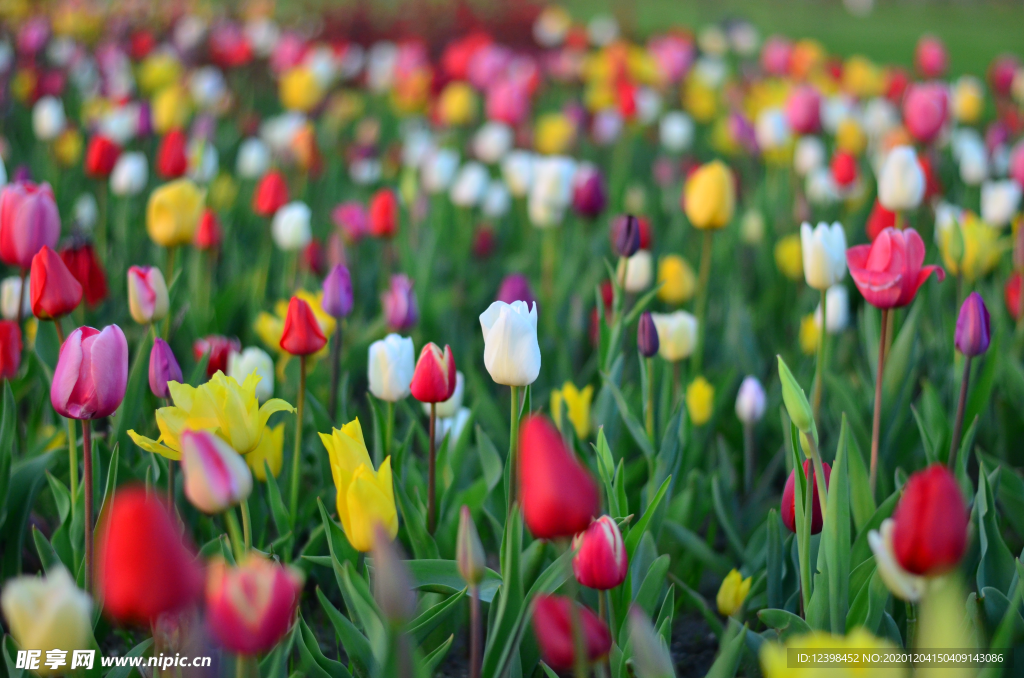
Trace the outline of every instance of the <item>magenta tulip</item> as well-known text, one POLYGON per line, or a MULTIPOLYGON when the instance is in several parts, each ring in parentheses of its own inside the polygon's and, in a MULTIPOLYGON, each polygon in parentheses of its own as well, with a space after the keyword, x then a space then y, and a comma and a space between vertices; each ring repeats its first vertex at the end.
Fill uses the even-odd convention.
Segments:
POLYGON ((61 224, 52 189, 48 183, 37 185, 28 181, 9 184, 0 191, 0 260, 9 265, 29 270, 33 257, 45 246, 55 248, 60 235, 61 224))
POLYGON ((71 333, 61 348, 51 387, 51 403, 56 412, 65 417, 80 420, 98 419, 111 415, 122 402, 126 390, 128 371, 128 348, 126 339, 121 329, 116 325, 109 325, 101 331, 91 327, 79 327, 71 333))

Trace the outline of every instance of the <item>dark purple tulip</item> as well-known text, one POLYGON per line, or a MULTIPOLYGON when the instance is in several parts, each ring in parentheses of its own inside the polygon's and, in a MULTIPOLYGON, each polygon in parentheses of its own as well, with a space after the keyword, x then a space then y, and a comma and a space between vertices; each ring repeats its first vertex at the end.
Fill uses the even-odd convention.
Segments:
POLYGON ((573 206, 577 213, 585 217, 592 219, 600 215, 607 205, 607 193, 604 180, 599 170, 591 165, 583 165, 578 171, 574 180, 573 197, 573 206))
POLYGON ((640 249, 641 237, 639 220, 632 214, 618 215, 613 220, 611 228, 611 240, 614 251, 620 257, 630 257, 640 249))
POLYGON ((149 365, 149 382, 152 393, 159 398, 169 398, 168 381, 183 382, 182 371, 171 349, 165 340, 157 337, 151 350, 149 365))
POLYGON ((989 312, 981 296, 976 292, 972 292, 965 300, 961 307, 956 326, 955 335, 955 346, 965 357, 973 357, 985 353, 990 345, 991 337, 989 312))
POLYGON ((657 330, 650 312, 644 312, 640 317, 638 324, 637 335, 637 343, 640 353, 645 357, 649 358, 657 354, 660 345, 657 330))
POLYGON ((523 275, 519 273, 514 273, 506 276, 502 281, 496 296, 496 300, 511 304, 516 301, 524 301, 528 306, 532 306, 536 300, 527 278, 523 275))
POLYGON ((323 296, 321 302, 323 310, 336 319, 347 316, 353 309, 353 294, 350 273, 345 265, 335 264, 323 281, 323 296))
POLYGON ((388 326, 395 331, 405 331, 415 325, 418 319, 418 310, 417 301, 412 282, 405 274, 392 275, 390 288, 382 294, 382 305, 388 326))

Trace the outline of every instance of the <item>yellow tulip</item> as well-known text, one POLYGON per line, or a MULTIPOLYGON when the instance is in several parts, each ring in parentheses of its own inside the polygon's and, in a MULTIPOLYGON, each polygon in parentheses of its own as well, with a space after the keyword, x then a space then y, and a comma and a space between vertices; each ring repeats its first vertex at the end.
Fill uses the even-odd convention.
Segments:
POLYGON ((143 60, 138 69, 138 84, 143 93, 148 94, 161 90, 180 81, 183 71, 181 63, 173 53, 167 50, 159 50, 153 52, 143 60))
POLYGON ((696 283, 696 278, 692 267, 681 255, 669 254, 660 259, 658 265, 657 281, 661 286, 658 292, 659 298, 670 304, 680 305, 690 300, 694 294, 696 283))
POLYGON ((188 92, 183 86, 175 84, 160 89, 153 98, 151 104, 151 113, 154 130, 161 135, 173 129, 184 127, 188 121, 191 111, 191 102, 188 92))
POLYGON ((16 71, 10 86, 12 94, 16 100, 22 103, 29 103, 36 90, 38 82, 38 78, 34 70, 25 68, 21 68, 16 71))
POLYGON ((280 473, 283 461, 284 431, 284 422, 274 427, 265 427, 259 442, 254 450, 244 457, 255 477, 260 481, 266 482, 267 477, 264 461, 270 468, 270 473, 276 478, 280 473))
POLYGON ((581 439, 586 439, 590 432, 590 412, 593 395, 593 385, 588 385, 582 389, 577 389, 571 381, 566 381, 561 389, 551 391, 551 405, 552 418, 560 429, 562 424, 562 407, 564 402, 569 420, 575 430, 577 437, 581 439))
POLYGON ((204 207, 205 192, 188 179, 177 179, 156 188, 150 196, 147 206, 147 232, 154 243, 166 247, 172 247, 191 243, 204 207))
POLYGON ((974 213, 965 213, 962 223, 941 228, 939 232, 939 244, 946 270, 953 275, 961 275, 970 282, 988 274, 998 265, 1003 253, 1012 247, 1011 240, 1001 235, 1001 231, 983 222, 974 213))
POLYGON ((985 103, 983 86, 980 80, 973 76, 963 76, 957 80, 952 89, 951 105, 953 116, 958 122, 969 125, 977 123, 983 112, 985 103))
POLYGON ((715 91, 698 76, 692 75, 686 80, 682 93, 682 106, 697 122, 706 124, 713 120, 718 109, 715 91))
POLYGON ((82 156, 83 146, 83 139, 80 131, 74 128, 70 128, 63 131, 54 142, 53 151, 56 158, 63 167, 71 167, 77 164, 82 156))
POLYGON ((777 268, 790 280, 799 281, 803 279, 803 267, 801 239, 799 234, 791 234, 780 239, 776 244, 774 250, 774 256, 777 268))
POLYGON ((770 642, 763 644, 759 656, 764 678, 806 678, 810 676, 828 675, 832 678, 853 678, 859 676, 870 676, 874 678, 904 678, 910 674, 902 664, 892 668, 866 668, 853 665, 827 669, 821 668, 791 667, 788 658, 788 649, 796 649, 810 652, 826 652, 840 654, 847 650, 884 652, 898 650, 891 642, 877 638, 861 627, 857 627, 846 636, 835 636, 822 631, 814 631, 800 636, 790 637, 785 644, 770 642))
POLYGON ((813 355, 816 353, 820 339, 820 329, 816 320, 814 312, 802 317, 799 332, 799 342, 801 350, 805 355, 813 355))
POLYGON ((324 91, 312 70, 303 66, 299 66, 291 69, 284 73, 279 82, 279 97, 284 108, 294 111, 308 112, 319 104, 324 95, 324 91))
POLYGON ((846 60, 843 67, 842 82, 843 88, 855 96, 863 98, 869 98, 880 95, 884 91, 885 81, 883 71, 875 64, 863 56, 855 55, 846 60))
POLYGON ((725 616, 730 616, 739 611, 749 592, 752 582, 752 576, 744 579, 738 570, 732 569, 723 580, 716 597, 717 606, 720 613, 725 616))
POLYGON ((703 425, 709 421, 713 412, 714 398, 714 388, 703 376, 699 376, 688 385, 685 396, 688 413, 693 424, 697 426, 703 425))
POLYGON ((700 229, 720 229, 727 225, 732 219, 735 207, 735 189, 731 172, 722 161, 715 160, 700 167, 688 180, 685 187, 685 213, 694 227, 700 229))
POLYGON ((430 68, 418 68, 406 76, 397 79, 390 93, 390 99, 392 107, 396 113, 402 116, 425 112, 429 99, 432 76, 430 68))
POLYGON ((390 457, 385 459, 378 470, 374 471, 364 440, 358 418, 338 429, 333 429, 331 434, 319 434, 329 455, 331 470, 337 493, 337 509, 342 528, 351 545, 362 553, 372 549, 374 526, 379 523, 386 529, 392 539, 397 535, 398 519, 394 498, 390 457))
POLYGON ((839 123, 836 133, 836 146, 838 149, 857 156, 863 153, 867 145, 867 135, 859 123, 854 118, 846 118, 839 123))
POLYGON ((565 153, 575 141, 576 130, 574 125, 567 116, 559 113, 542 115, 537 121, 535 128, 535 145, 538 152, 545 154, 558 154, 565 153))
POLYGON ((472 87, 465 82, 455 81, 447 85, 439 95, 437 114, 442 123, 452 126, 457 126, 469 124, 475 119, 477 111, 477 96, 472 87))
POLYGON ((728 156, 737 156, 742 150, 740 144, 734 133, 728 118, 723 116, 718 118, 712 127, 711 134, 711 145, 718 153, 728 156))
POLYGON ((198 387, 172 382, 168 384, 173 405, 156 410, 156 422, 161 435, 155 441, 130 430, 128 434, 139 447, 174 460, 180 459, 181 453, 180 434, 185 429, 209 431, 215 433, 239 453, 245 455, 256 450, 265 433, 267 422, 272 414, 282 411, 294 413, 294 408, 282 399, 269 399, 260 407, 256 394, 256 387, 260 380, 259 374, 252 372, 241 385, 233 378, 218 372, 207 382, 198 387))

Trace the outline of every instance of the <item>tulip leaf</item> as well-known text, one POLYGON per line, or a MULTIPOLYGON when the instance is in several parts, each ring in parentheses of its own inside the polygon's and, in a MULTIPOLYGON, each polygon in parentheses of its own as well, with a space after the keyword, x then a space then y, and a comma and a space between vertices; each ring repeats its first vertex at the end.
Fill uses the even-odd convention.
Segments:
POLYGON ((520 628, 527 604, 524 600, 521 564, 522 540, 522 515, 514 505, 505 526, 500 555, 502 582, 496 610, 492 610, 493 622, 488 624, 488 629, 495 629, 488 633, 482 664, 481 675, 487 678, 496 678, 501 675, 511 656, 518 649, 520 628))
POLYGON ((627 328, 632 325, 646 309, 657 295, 664 283, 658 283, 635 302, 629 313, 625 317, 624 324, 627 328))
POLYGON ((415 558, 438 559, 439 555, 438 549, 434 539, 427 530, 425 516, 411 500, 406 492, 405 483, 396 477, 394 483, 395 497, 401 511, 404 523, 415 558))
POLYGON ((311 676, 319 678, 351 678, 351 674, 340 662, 327 658, 323 653, 316 638, 300 613, 298 621, 299 629, 299 649, 303 664, 311 676))
POLYGON ((1009 591, 1011 581, 1015 573, 1014 558, 1003 539, 998 523, 993 494, 989 482, 986 465, 982 461, 979 470, 978 485, 972 517, 975 521, 975 528, 979 551, 979 563, 976 576, 978 590, 982 590, 986 587, 992 587, 1002 592, 1009 591))
POLYGON ((448 637, 444 642, 424 657, 422 661, 423 669, 423 675, 428 676, 434 676, 437 668, 447 655, 453 643, 454 638, 454 634, 448 637))
POLYGON ((861 527, 851 549, 850 563, 852 568, 856 568, 862 563, 872 557, 872 552, 867 541, 868 533, 872 530, 879 530, 882 522, 891 516, 901 495, 897 490, 882 502, 867 522, 861 527))
POLYGON ((547 678, 559 678, 558 674, 547 664, 543 660, 539 664, 547 678))
POLYGON ((845 621, 849 604, 850 548, 851 543, 850 524, 850 495, 848 479, 848 445, 849 431, 845 416, 841 420, 840 434, 836 455, 832 467, 827 494, 827 512, 824 518, 820 549, 824 554, 828 569, 828 584, 830 623, 832 633, 839 635, 845 633, 845 621))
MULTIPOLYGON (((405 561, 413 581, 413 589, 442 594, 450 596, 465 588, 466 584, 459 573, 456 561, 452 560, 422 559, 405 561)), ((486 567, 484 577, 479 585, 479 595, 482 602, 491 603, 502 581, 501 575, 486 567)))
POLYGON ((362 628, 371 646, 375 658, 379 665, 385 663, 387 647, 387 635, 381 614, 365 580, 358 575, 353 565, 347 561, 342 564, 340 580, 342 594, 349 612, 362 628))
POLYGON ((61 568, 63 564, 52 545, 43 533, 33 524, 32 529, 33 540, 42 565, 46 573, 49 574, 56 570, 61 568))
MULTIPOLYGON (((328 545, 328 549, 337 576, 342 563, 350 563, 355 564, 358 560, 358 552, 352 547, 340 526, 330 517, 322 500, 318 497, 317 502, 325 537, 328 545)), ((285 520, 287 520, 287 513, 285 512, 285 520)))
POLYGON ((684 582, 670 573, 669 576, 675 585, 680 590, 683 601, 698 611, 716 636, 721 639, 724 629, 717 614, 709 605, 702 595, 698 592, 694 590, 684 582))
POLYGON ((675 537, 680 543, 684 551, 723 577, 732 569, 730 561, 713 550, 704 539, 687 528, 672 520, 666 520, 664 525, 675 537))
MULTIPOLYGON (((22 572, 21 563, 22 554, 29 518, 37 495, 45 481, 45 472, 55 460, 55 452, 48 452, 12 465, 9 485, 6 497, 7 513, 3 528, 3 537, 4 547, 0 556, 0 580, 16 576, 22 572)), ((1 440, 6 435, 0 435, 1 440)))
POLYGON ((58 510, 58 514, 61 526, 65 523, 70 515, 71 503, 70 491, 60 480, 55 477, 47 470, 45 475, 58 510))
POLYGON ((742 560, 744 555, 745 548, 727 512, 722 495, 719 476, 717 472, 712 475, 711 484, 712 505, 719 524, 726 537, 726 541, 733 553, 738 559, 742 560))
POLYGON ((811 632, 811 628, 804 619, 784 609, 767 608, 758 611, 757 616, 765 625, 775 630, 779 635, 779 639, 784 642, 790 637, 804 635, 811 632))
MULTIPOLYGON (((131 649, 131 650, 123 656, 132 658, 142 656, 147 652, 154 642, 152 638, 144 640, 131 649)), ((114 668, 105 675, 105 678, 128 678, 134 668, 130 666, 119 666, 114 668)))
POLYGON ((284 504, 277 479, 272 473, 268 461, 264 459, 264 469, 266 476, 265 486, 267 502, 270 508, 272 520, 279 536, 284 534, 290 531, 290 519, 288 511, 284 504))
MULTIPOLYGON (((100 525, 104 524, 106 516, 110 509, 111 503, 113 501, 115 490, 117 485, 118 469, 120 455, 119 451, 120 447, 119 443, 115 442, 111 453, 106 480, 103 497, 96 522, 94 526, 94 530, 100 525)), ((96 440, 94 446, 100 444, 96 440)))
POLYGON ((365 678, 375 675, 377 665, 368 640, 355 626, 355 625, 334 606, 318 586, 316 592, 319 601, 339 638, 346 653, 356 666, 356 673, 365 678))
POLYGON ((13 657, 15 657, 17 652, 13 639, 9 634, 4 634, 2 640, 2 651, 8 678, 21 678, 24 674, 24 670, 16 667, 16 663, 13 657))
POLYGON ((642 424, 630 411, 623 395, 618 387, 607 373, 602 373, 603 383, 612 395, 615 401, 623 421, 626 425, 634 441, 640 449, 646 459, 651 459, 654 455, 654 450, 642 424))
POLYGON ((649 617, 653 617, 655 606, 664 587, 667 572, 671 561, 669 555, 665 554, 655 559, 651 564, 633 600, 633 604, 638 605, 649 617))
POLYGON ((478 457, 489 494, 503 480, 503 464, 502 459, 492 441, 480 425, 475 427, 478 457))
POLYGON ((862 586, 852 602, 846 620, 845 629, 847 633, 858 627, 863 627, 871 633, 877 634, 890 594, 872 559, 871 561, 865 561, 865 565, 870 564, 871 575, 866 585, 862 586))
POLYGON ((458 609, 459 605, 466 596, 467 589, 463 588, 462 590, 428 609, 409 622, 408 631, 415 639, 417 643, 423 642, 429 634, 448 618, 458 609))
POLYGON ((977 368, 979 361, 982 362, 980 371, 971 370, 977 375, 972 378, 969 396, 966 405, 964 417, 964 421, 972 421, 983 413, 992 404, 992 394, 999 371, 1000 361, 1000 336, 997 332, 992 339, 988 352, 972 360, 972 368, 977 368))
POLYGON ((0 529, 4 526, 10 504, 7 499, 10 486, 11 472, 15 451, 16 431, 16 407, 9 379, 3 379, 3 388, 2 416, 0 416, 0 529))
MULTIPOLYGON (((883 403, 893 403, 900 391, 904 387, 911 364, 913 350, 917 337, 917 327, 922 305, 914 304, 896 336, 892 338, 892 344, 886 353, 883 374, 883 403)), ((889 311, 890 318, 895 311, 889 311)), ((873 348, 877 354, 877 345, 873 348)))
POLYGON ((917 409, 914 405, 911 405, 911 410, 920 435, 925 454, 927 464, 931 464, 936 463, 939 459, 937 446, 928 430, 917 409))
POLYGON ((748 628, 746 624, 741 627, 735 620, 730 619, 729 624, 721 641, 718 655, 707 673, 705 678, 734 678, 738 669, 742 656, 748 628))
POLYGON ((641 517, 630 529, 624 540, 627 552, 628 558, 632 559, 634 553, 657 508, 667 492, 671 481, 671 477, 665 479, 661 486, 650 502, 644 513, 641 517))

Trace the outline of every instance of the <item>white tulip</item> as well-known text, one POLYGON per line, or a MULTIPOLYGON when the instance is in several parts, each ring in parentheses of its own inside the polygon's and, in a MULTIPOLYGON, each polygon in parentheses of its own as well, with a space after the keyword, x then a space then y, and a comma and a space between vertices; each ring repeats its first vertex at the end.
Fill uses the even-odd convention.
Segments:
POLYGON ((435 148, 433 138, 429 130, 416 126, 403 134, 402 157, 402 164, 406 167, 419 169, 427 157, 435 148))
POLYGON ((698 332, 698 323, 696 317, 685 311, 680 310, 669 314, 651 313, 658 334, 659 342, 659 355, 670 362, 674 362, 690 357, 696 345, 698 332))
MULTIPOLYGON (((92 600, 86 592, 78 588, 66 568, 59 566, 49 569, 44 577, 25 575, 7 580, 0 597, 0 607, 12 635, 21 649, 41 651, 40 666, 45 667, 47 651, 57 649, 66 652, 88 648, 91 640, 92 600)), ((46 675, 52 672, 44 668, 39 673, 46 675)))
POLYGON ((892 149, 885 158, 878 179, 878 198, 883 207, 891 211, 902 211, 914 209, 919 206, 923 198, 925 187, 925 178, 914 149, 908 146, 899 146, 892 149))
POLYGON ((808 285, 819 290, 826 290, 842 280, 846 273, 846 237, 842 225, 837 222, 829 225, 821 221, 814 229, 805 221, 801 226, 801 244, 805 279, 808 285))
POLYGON ((303 64, 313 75, 320 87, 327 91, 335 83, 339 74, 339 64, 334 52, 328 45, 318 45, 309 50, 303 60, 303 64))
POLYGON ((548 228, 559 224, 572 198, 572 184, 576 169, 575 161, 565 156, 546 156, 536 159, 534 166, 535 176, 529 193, 528 206, 529 217, 534 225, 539 228, 548 228))
POLYGON ((823 142, 817 136, 802 136, 796 140, 793 157, 794 169, 798 176, 806 176, 814 170, 823 167, 825 160, 825 150, 823 142))
POLYGON ((16 320, 18 316, 18 300, 20 295, 22 306, 22 317, 27 318, 32 316, 30 296, 30 276, 26 276, 24 290, 22 286, 22 282, 19 276, 10 276, 0 281, 0 314, 7 320, 16 320))
POLYGON ((478 162, 472 161, 465 164, 458 172, 451 186, 449 193, 450 200, 457 206, 469 208, 476 206, 483 198, 489 182, 489 176, 485 166, 478 162))
POLYGON ((276 23, 268 17, 263 16, 254 18, 248 21, 244 28, 245 34, 256 55, 262 58, 269 57, 278 43, 280 36, 280 30, 276 23))
POLYGON ((146 187, 148 180, 148 163, 145 155, 141 152, 132 151, 121 154, 115 164, 110 176, 110 188, 112 193, 119 196, 133 196, 138 194, 146 187))
POLYGON ((187 150, 188 168, 188 177, 198 183, 208 183, 216 177, 219 169, 219 155, 215 145, 205 140, 196 138, 189 142, 187 150))
POLYGON ((609 14, 599 14, 590 20, 587 27, 588 38, 592 44, 598 47, 603 47, 608 45, 615 41, 619 35, 619 25, 615 18, 609 14))
POLYGON ((271 161, 270 149, 265 142, 256 137, 251 137, 244 140, 240 145, 236 161, 236 171, 240 178, 253 180, 261 177, 268 171, 271 161))
POLYGON ((503 178, 511 194, 516 197, 523 197, 530 191, 533 181, 536 158, 532 153, 522 150, 513 150, 506 155, 501 166, 503 178))
POLYGON ((411 383, 415 368, 413 339, 392 333, 383 339, 373 342, 369 348, 368 373, 369 390, 378 399, 388 402, 396 402, 409 396, 411 383))
POLYGON ((738 419, 743 423, 749 425, 757 423, 764 416, 766 409, 766 395, 763 387, 758 379, 753 376, 746 376, 742 382, 738 391, 735 405, 735 409, 738 419))
POLYGON ((776 107, 764 109, 758 116, 755 123, 755 134, 758 145, 763 151, 770 151, 783 148, 789 141, 791 135, 787 119, 783 109, 776 107))
POLYGON ((459 439, 469 420, 471 415, 471 409, 464 407, 460 407, 453 416, 442 418, 438 418, 436 422, 435 433, 435 444, 439 446, 443 441, 446 435, 450 435, 449 442, 449 449, 451 449, 459 439))
POLYGON ((275 213, 272 223, 272 236, 275 243, 280 249, 287 251, 295 251, 300 250, 310 243, 312 236, 310 223, 311 219, 311 210, 304 202, 294 201, 283 206, 275 213))
POLYGON ((187 14, 176 23, 173 32, 172 40, 174 45, 181 52, 188 52, 195 48, 199 45, 206 33, 208 28, 207 21, 203 18, 194 14, 187 14))
POLYGON ((839 190, 829 169, 823 166, 812 170, 807 174, 805 186, 806 199, 813 205, 826 206, 836 202, 839 198, 839 190))
POLYGON ((659 125, 659 136, 661 145, 668 151, 672 153, 679 153, 685 151, 692 145, 694 137, 694 124, 692 118, 682 111, 669 111, 662 116, 659 125))
MULTIPOLYGON (((465 385, 465 381, 464 374, 460 371, 456 371, 456 388, 451 397, 447 400, 436 404, 435 409, 436 415, 439 419, 452 417, 456 415, 462 406, 464 397, 465 385)), ((430 414, 431 403, 422 403, 423 410, 426 415, 430 414)))
POLYGON ((500 180, 492 180, 488 186, 481 205, 482 211, 484 215, 490 218, 499 218, 508 212, 511 204, 511 199, 510 194, 505 184, 500 180))
POLYGON ((662 100, 658 92, 650 87, 644 86, 640 86, 636 91, 634 98, 636 109, 636 119, 640 124, 645 125, 651 124, 657 119, 661 112, 662 108, 662 100))
POLYGON ((307 120, 303 113, 292 111, 269 118, 261 124, 259 134, 273 152, 280 156, 290 156, 293 142, 299 131, 305 127, 307 120))
POLYGON ((906 601, 915 602, 922 598, 927 588, 927 578, 905 571, 896 559, 892 538, 895 525, 893 519, 887 518, 881 523, 879 531, 871 530, 868 534, 868 543, 874 554, 878 573, 885 585, 894 596, 906 601))
MULTIPOLYGON (((827 308, 826 329, 829 334, 839 334, 849 326, 849 293, 844 285, 838 284, 829 288, 826 293, 826 304, 827 308)), ((820 303, 815 311, 815 322, 820 330, 821 324, 821 308, 820 303)))
POLYGON ((972 186, 980 185, 987 178, 989 173, 987 152, 983 142, 972 142, 962 144, 959 154, 959 171, 961 179, 965 184, 972 186))
POLYGON ((430 194, 435 194, 443 192, 449 188, 458 169, 460 160, 459 154, 456 150, 449 148, 437 148, 428 153, 424 159, 421 167, 423 188, 430 194))
POLYGON ((371 91, 380 93, 389 90, 393 85, 399 54, 398 46, 394 43, 387 41, 378 41, 371 46, 367 55, 366 72, 367 85, 371 91))
POLYGON ((617 272, 620 280, 623 280, 625 292, 638 293, 643 291, 649 287, 653 278, 652 270, 653 266, 651 253, 647 250, 641 249, 627 259, 619 261, 617 272))
POLYGON ((506 123, 490 121, 480 127, 474 136, 472 144, 474 154, 483 162, 490 164, 498 163, 511 148, 514 140, 513 130, 506 123))
POLYGON ((834 135, 843 121, 850 118, 856 118, 858 112, 854 102, 845 95, 837 95, 826 98, 823 102, 821 108, 821 122, 823 130, 832 135, 834 135))
POLYGON ((118 107, 104 115, 99 124, 100 133, 107 137, 116 144, 123 146, 135 138, 138 132, 138 128, 141 115, 139 104, 128 104, 118 107))
POLYGON ((73 219, 76 225, 83 230, 90 233, 98 220, 98 205, 94 196, 90 193, 83 193, 76 199, 72 209, 73 219))
POLYGON ((381 161, 375 157, 357 158, 352 162, 349 168, 349 175, 353 182, 358 185, 367 186, 376 183, 380 178, 382 171, 381 161))
POLYGON ((55 140, 64 130, 66 126, 66 117, 63 103, 59 98, 52 96, 44 96, 39 99, 33 108, 32 120, 33 130, 38 140, 46 142, 55 140))
POLYGON ((239 352, 232 351, 229 355, 227 363, 227 376, 234 378, 240 385, 250 374, 255 373, 261 378, 256 387, 255 393, 259 401, 263 402, 273 397, 275 381, 274 361, 268 353, 257 347, 249 347, 239 352))
POLYGON ((1013 180, 1006 180, 986 182, 981 186, 981 214, 982 220, 992 226, 1002 227, 1008 224, 1016 213, 1022 197, 1022 188, 1013 180))
POLYGON ((883 97, 875 97, 865 105, 863 117, 863 125, 869 139, 873 141, 879 140, 898 125, 900 118, 899 113, 893 104, 887 99, 883 97))
POLYGON ((524 301, 516 301, 511 304, 496 300, 479 316, 485 344, 484 364, 495 383, 510 386, 526 386, 534 382, 539 374, 541 363, 541 356, 537 333, 537 317, 536 302, 530 308, 524 301))

